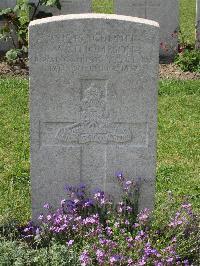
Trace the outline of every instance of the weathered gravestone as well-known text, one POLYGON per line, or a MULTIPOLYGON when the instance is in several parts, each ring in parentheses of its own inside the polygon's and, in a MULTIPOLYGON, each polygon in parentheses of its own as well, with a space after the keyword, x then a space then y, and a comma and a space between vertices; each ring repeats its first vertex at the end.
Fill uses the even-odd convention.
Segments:
POLYGON ((156 21, 160 24, 160 55, 161 61, 171 60, 174 56, 177 51, 178 47, 178 41, 179 19, 179 0, 115 0, 115 13, 118 14, 144 18, 149 19, 156 21))
POLYGON ((200 48, 200 0, 196 0, 196 46, 199 50, 200 48))
MULTIPOLYGON (((4 52, 12 48, 14 48, 14 46, 12 40, 10 39, 7 41, 6 41, 3 39, 1 39, 0 42, 0 52, 4 52)), ((16 4, 16 0, 0 0, 0 10, 8 8, 13 8, 16 4)), ((0 29, 4 26, 5 22, 2 15, 1 17, 0 15, 0 29)), ((13 31, 12 36, 15 41, 16 39, 16 35, 13 31)))
MULTIPOLYGON (((55 7, 49 7, 41 6, 39 7, 39 11, 42 11, 48 13, 52 13, 52 15, 72 14, 75 13, 75 14, 84 13, 90 13, 92 9, 92 0, 60 0, 61 8, 61 10, 55 7)), ((31 3, 35 3, 37 6, 38 0, 30 0, 31 3)))
POLYGON ((136 181, 140 180, 139 208, 148 207, 152 209, 154 194, 156 143, 158 54, 159 48, 159 27, 156 22, 124 16, 99 14, 80 14, 54 17, 35 21, 30 24, 29 39, 30 47, 29 51, 30 65, 30 105, 31 127, 31 161, 32 205, 34 218, 42 211, 43 203, 48 202, 56 206, 65 195, 64 188, 66 184, 73 184, 86 183, 91 189, 100 188, 108 192, 117 199, 120 190, 114 174, 121 169, 128 178, 136 181))
POLYGON ((82 13, 87 13, 91 12, 92 8, 92 0, 61 0, 60 2, 62 6, 60 13, 60 14, 64 14, 77 13, 75 14, 82 13))

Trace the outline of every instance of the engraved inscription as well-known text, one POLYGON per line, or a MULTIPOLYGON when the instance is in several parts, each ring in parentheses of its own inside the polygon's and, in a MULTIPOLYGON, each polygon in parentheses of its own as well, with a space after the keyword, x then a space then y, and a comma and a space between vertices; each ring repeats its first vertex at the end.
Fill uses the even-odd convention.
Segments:
MULTIPOLYGON (((147 30, 144 30, 142 36, 139 30, 135 29, 134 34, 119 34, 115 33, 111 34, 104 34, 98 31, 92 34, 84 33, 76 34, 72 32, 62 32, 50 34, 44 34, 43 38, 31 45, 37 45, 38 47, 31 59, 36 64, 33 66, 37 67, 37 64, 41 65, 45 73, 49 75, 49 72, 57 74, 58 73, 70 72, 74 73, 78 72, 95 72, 103 71, 126 72, 135 71, 139 66, 134 62, 140 58, 148 63, 148 55, 143 59, 143 52, 140 45, 136 41, 139 37, 146 40, 147 30), (48 42, 52 46, 41 52, 39 47, 47 44, 48 42), (51 50, 56 50, 58 53, 52 53, 51 50)), ((146 44, 149 48, 151 52, 151 42, 148 35, 149 45, 147 42, 146 44)), ((149 58, 151 55, 150 51, 149 53, 149 58)))
POLYGON ((69 127, 60 129, 56 137, 59 141, 59 142, 63 142, 67 144, 73 143, 82 144, 93 142, 104 144, 113 143, 121 143, 130 142, 132 137, 131 132, 128 127, 124 129, 124 125, 119 126, 115 126, 114 124, 107 125, 103 123, 93 122, 88 122, 81 124, 77 124, 69 127))
MULTIPOLYGON (((112 123, 109 118, 109 114, 107 114, 106 107, 106 103, 107 87, 103 86, 99 88, 95 86, 95 82, 92 82, 89 88, 86 89, 83 93, 83 97, 81 101, 81 112, 80 114, 81 122, 68 127, 62 128, 57 133, 56 137, 60 142, 71 143, 83 144, 91 142, 95 142, 104 144, 113 143, 120 143, 131 142, 132 136, 129 126, 112 123)), ((105 83, 105 81, 102 82, 105 83)))
POLYGON ((81 85, 80 96, 80 121, 54 122, 47 122, 41 123, 41 145, 78 145, 94 143, 99 144, 117 144, 122 145, 129 144, 135 147, 147 147, 147 123, 134 123, 116 122, 112 121, 111 115, 108 111, 108 84, 107 80, 93 79, 94 80, 86 79, 80 81, 81 85))

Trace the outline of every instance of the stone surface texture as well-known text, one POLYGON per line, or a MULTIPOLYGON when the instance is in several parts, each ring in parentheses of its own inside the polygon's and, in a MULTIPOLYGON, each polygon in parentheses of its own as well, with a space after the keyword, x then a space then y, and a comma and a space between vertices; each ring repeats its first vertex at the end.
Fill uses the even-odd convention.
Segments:
MULTIPOLYGON (((12 40, 7 41, 3 40, 0 40, 0 52, 4 52, 12 48, 14 48, 12 41, 12 40)), ((16 4, 16 0, 0 0, 0 11, 1 9, 10 8, 8 7, 13 8, 16 4)), ((0 28, 3 27, 4 23, 5 23, 3 19, 3 17, 2 19, 0 15, 0 28)), ((12 35, 15 40, 16 36, 16 35, 13 33, 12 35)))
POLYGON ((159 50, 159 28, 158 23, 152 21, 124 16, 97 14, 81 14, 77 15, 67 15, 38 20, 31 23, 29 28, 30 86, 31 147, 31 178, 33 218, 35 219, 42 210, 43 203, 48 202, 56 207, 66 195, 64 188, 66 184, 74 184, 85 183, 91 189, 100 188, 111 194, 117 201, 120 197, 121 190, 115 176, 116 171, 123 171, 124 175, 135 182, 139 188, 139 208, 153 208, 156 156, 157 99, 158 58, 159 50))
POLYGON ((179 0, 114 0, 115 6, 115 13, 118 14, 131 16, 144 18, 156 21, 160 24, 160 41, 161 45, 160 50, 160 56, 162 60, 171 59, 174 55, 177 50, 178 46, 178 37, 177 33, 179 29, 179 0))
POLYGON ((196 46, 199 50, 200 48, 200 0, 196 0, 196 46))

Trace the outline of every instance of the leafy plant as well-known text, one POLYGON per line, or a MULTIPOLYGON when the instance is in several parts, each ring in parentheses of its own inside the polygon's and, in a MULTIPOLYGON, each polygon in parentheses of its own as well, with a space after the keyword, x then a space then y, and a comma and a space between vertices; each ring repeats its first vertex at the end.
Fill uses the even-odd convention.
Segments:
POLYGON ((175 62, 183 71, 198 72, 200 72, 200 50, 192 48, 192 47, 181 47, 179 48, 180 52, 176 57, 175 62))
MULTIPOLYGON (((144 209, 136 217, 134 206, 135 202, 132 194, 136 184, 128 180, 121 173, 116 176, 123 190, 122 202, 114 203, 109 196, 99 189, 89 193, 85 185, 81 184, 76 186, 66 186, 67 195, 67 199, 60 201, 60 207, 56 210, 51 208, 49 204, 45 202, 43 214, 39 214, 38 222, 29 222, 27 226, 18 227, 18 234, 12 234, 11 230, 0 230, 0 263, 8 265, 18 264, 23 265, 80 265, 84 266, 95 265, 130 265, 128 266, 141 265, 169 266, 178 265, 197 265, 199 252, 198 241, 198 229, 199 217, 193 212, 191 204, 183 203, 179 209, 169 218, 163 223, 156 224, 156 220, 148 209, 144 209)), ((14 227, 13 231, 17 231, 14 227)))
POLYGON ((78 256, 76 253, 72 253, 70 249, 67 249, 66 245, 60 244, 53 241, 50 242, 48 247, 37 249, 32 249, 26 242, 17 240, 9 240, 4 237, 0 237, 0 265, 24 265, 28 266, 33 265, 47 266, 45 265, 60 266, 69 266, 80 265, 78 260, 78 256))
POLYGON ((21 54, 21 50, 19 49, 12 49, 10 50, 6 53, 6 57, 8 61, 8 62, 15 63, 17 61, 21 54))
POLYGON ((8 8, 0 10, 0 16, 1 20, 5 21, 4 26, 0 30, 0 38, 6 41, 11 40, 14 47, 14 49, 12 49, 6 53, 6 57, 9 62, 13 62, 20 61, 27 55, 28 49, 28 26, 30 22, 35 19, 39 16, 39 18, 48 16, 52 16, 52 14, 43 12, 41 17, 41 12, 38 13, 39 7, 43 5, 43 6, 47 6, 56 7, 61 9, 61 6, 59 0, 38 0, 37 4, 33 3, 28 0, 17 0, 17 5, 13 8, 8 8))

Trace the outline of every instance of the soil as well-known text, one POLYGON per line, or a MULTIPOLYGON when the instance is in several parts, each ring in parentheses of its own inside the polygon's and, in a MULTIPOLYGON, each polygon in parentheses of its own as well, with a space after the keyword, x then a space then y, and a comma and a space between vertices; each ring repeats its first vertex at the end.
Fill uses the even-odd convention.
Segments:
POLYGON ((169 64, 160 64, 159 67, 159 75, 161 79, 171 79, 188 80, 200 80, 200 73, 196 72, 183 72, 178 66, 173 63, 169 64))
MULTIPOLYGON (((159 75, 160 79, 170 79, 189 80, 200 80, 200 73, 183 72, 178 66, 172 63, 170 64, 160 64, 159 67, 159 75)), ((21 76, 28 77, 28 68, 27 66, 18 64, 14 65, 9 65, 8 62, 7 64, 3 58, 0 58, 0 76, 4 75, 13 76, 21 76)))

